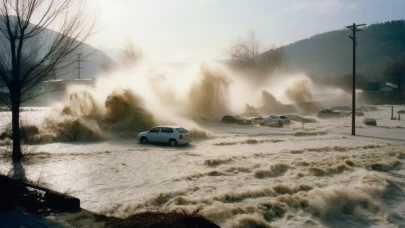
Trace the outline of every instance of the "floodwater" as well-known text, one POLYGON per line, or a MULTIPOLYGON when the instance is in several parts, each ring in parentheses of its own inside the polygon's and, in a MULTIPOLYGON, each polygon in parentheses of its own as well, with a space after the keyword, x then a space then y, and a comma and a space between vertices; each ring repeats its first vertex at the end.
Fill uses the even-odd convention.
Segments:
MULTIPOLYGON (((188 146, 174 148, 164 145, 140 145, 133 135, 125 137, 118 136, 94 142, 47 142, 31 146, 34 155, 24 167, 27 178, 61 192, 66 192, 81 199, 82 208, 109 215, 122 216, 147 209, 172 210, 180 208, 191 212, 198 209, 208 218, 223 227, 392 227, 405 226, 405 168, 403 164, 405 157, 405 121, 389 120, 392 106, 378 106, 379 111, 364 113, 377 119, 378 127, 365 126, 361 122, 364 117, 357 117, 357 136, 350 136, 351 118, 328 119, 306 124, 294 123, 283 128, 271 128, 256 126, 244 126, 220 124, 213 121, 199 121, 195 123, 201 130, 209 133, 207 137, 196 139, 188 146)), ((33 108, 22 112, 23 119, 28 119, 31 124, 40 125, 54 110, 33 108)), ((0 128, 4 129, 10 121, 10 112, 1 112, 0 128)), ((1 161, 0 172, 7 173, 11 168, 10 161, 1 161)), ((1 141, 0 151, 9 149, 7 141, 1 141)), ((395 110, 403 109, 403 106, 396 106, 395 110)))

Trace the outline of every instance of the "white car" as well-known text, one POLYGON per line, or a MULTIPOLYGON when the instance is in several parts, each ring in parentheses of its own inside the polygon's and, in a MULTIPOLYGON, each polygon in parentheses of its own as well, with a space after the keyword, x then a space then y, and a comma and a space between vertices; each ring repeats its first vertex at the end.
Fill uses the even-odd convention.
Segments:
POLYGON ((192 141, 192 138, 189 132, 185 129, 181 127, 177 126, 157 126, 148 131, 139 133, 137 137, 137 139, 140 143, 144 144, 149 143, 167 143, 171 146, 174 146, 188 144, 192 141))

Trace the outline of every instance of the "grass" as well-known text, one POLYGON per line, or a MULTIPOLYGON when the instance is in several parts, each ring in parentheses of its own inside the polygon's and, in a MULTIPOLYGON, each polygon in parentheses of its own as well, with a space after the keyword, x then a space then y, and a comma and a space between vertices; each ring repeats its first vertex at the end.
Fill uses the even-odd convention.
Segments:
MULTIPOLYGON (((31 124, 25 119, 20 119, 20 137, 21 135, 20 141, 22 156, 22 161, 24 164, 28 164, 32 161, 34 156, 38 149, 38 147, 33 144, 33 139, 35 135, 39 133, 39 131, 37 127, 31 124)), ((0 158, 11 161, 12 157, 12 131, 11 124, 8 124, 4 131, 0 133, 0 142, 6 142, 8 143, 2 146, 6 146, 6 150, 0 151, 0 158)))
POLYGON ((39 192, 40 191, 31 190, 23 185, 22 182, 13 179, 9 177, 4 175, 0 175, 0 211, 4 211, 11 210, 17 207, 24 208, 28 212, 34 214, 43 216, 48 215, 53 211, 48 207, 43 199, 43 193, 39 192))

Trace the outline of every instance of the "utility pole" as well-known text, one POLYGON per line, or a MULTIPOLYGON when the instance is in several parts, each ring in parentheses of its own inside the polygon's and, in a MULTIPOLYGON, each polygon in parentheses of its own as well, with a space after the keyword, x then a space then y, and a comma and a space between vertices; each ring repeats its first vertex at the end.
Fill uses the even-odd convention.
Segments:
POLYGON ((78 64, 78 68, 77 66, 78 72, 78 79, 81 79, 81 67, 82 69, 81 64, 82 58, 81 60, 82 53, 79 53, 77 54, 78 58, 77 62, 78 64))
POLYGON ((365 24, 357 24, 353 23, 353 25, 345 27, 352 30, 352 35, 348 37, 353 40, 353 76, 352 95, 352 135, 355 135, 355 121, 356 107, 355 103, 356 99, 356 44, 357 46, 356 39, 356 32, 361 31, 363 30, 358 28, 359 27, 361 27, 367 25, 365 24))

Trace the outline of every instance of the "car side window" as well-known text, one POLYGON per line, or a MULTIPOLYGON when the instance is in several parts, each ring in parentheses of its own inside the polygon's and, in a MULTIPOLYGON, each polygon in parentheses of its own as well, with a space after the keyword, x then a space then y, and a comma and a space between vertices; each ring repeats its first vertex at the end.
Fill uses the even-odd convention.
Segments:
POLYGON ((152 133, 159 133, 160 129, 160 127, 157 127, 152 129, 149 131, 152 133))
POLYGON ((170 128, 162 128, 161 132, 164 133, 173 133, 173 130, 170 128))

